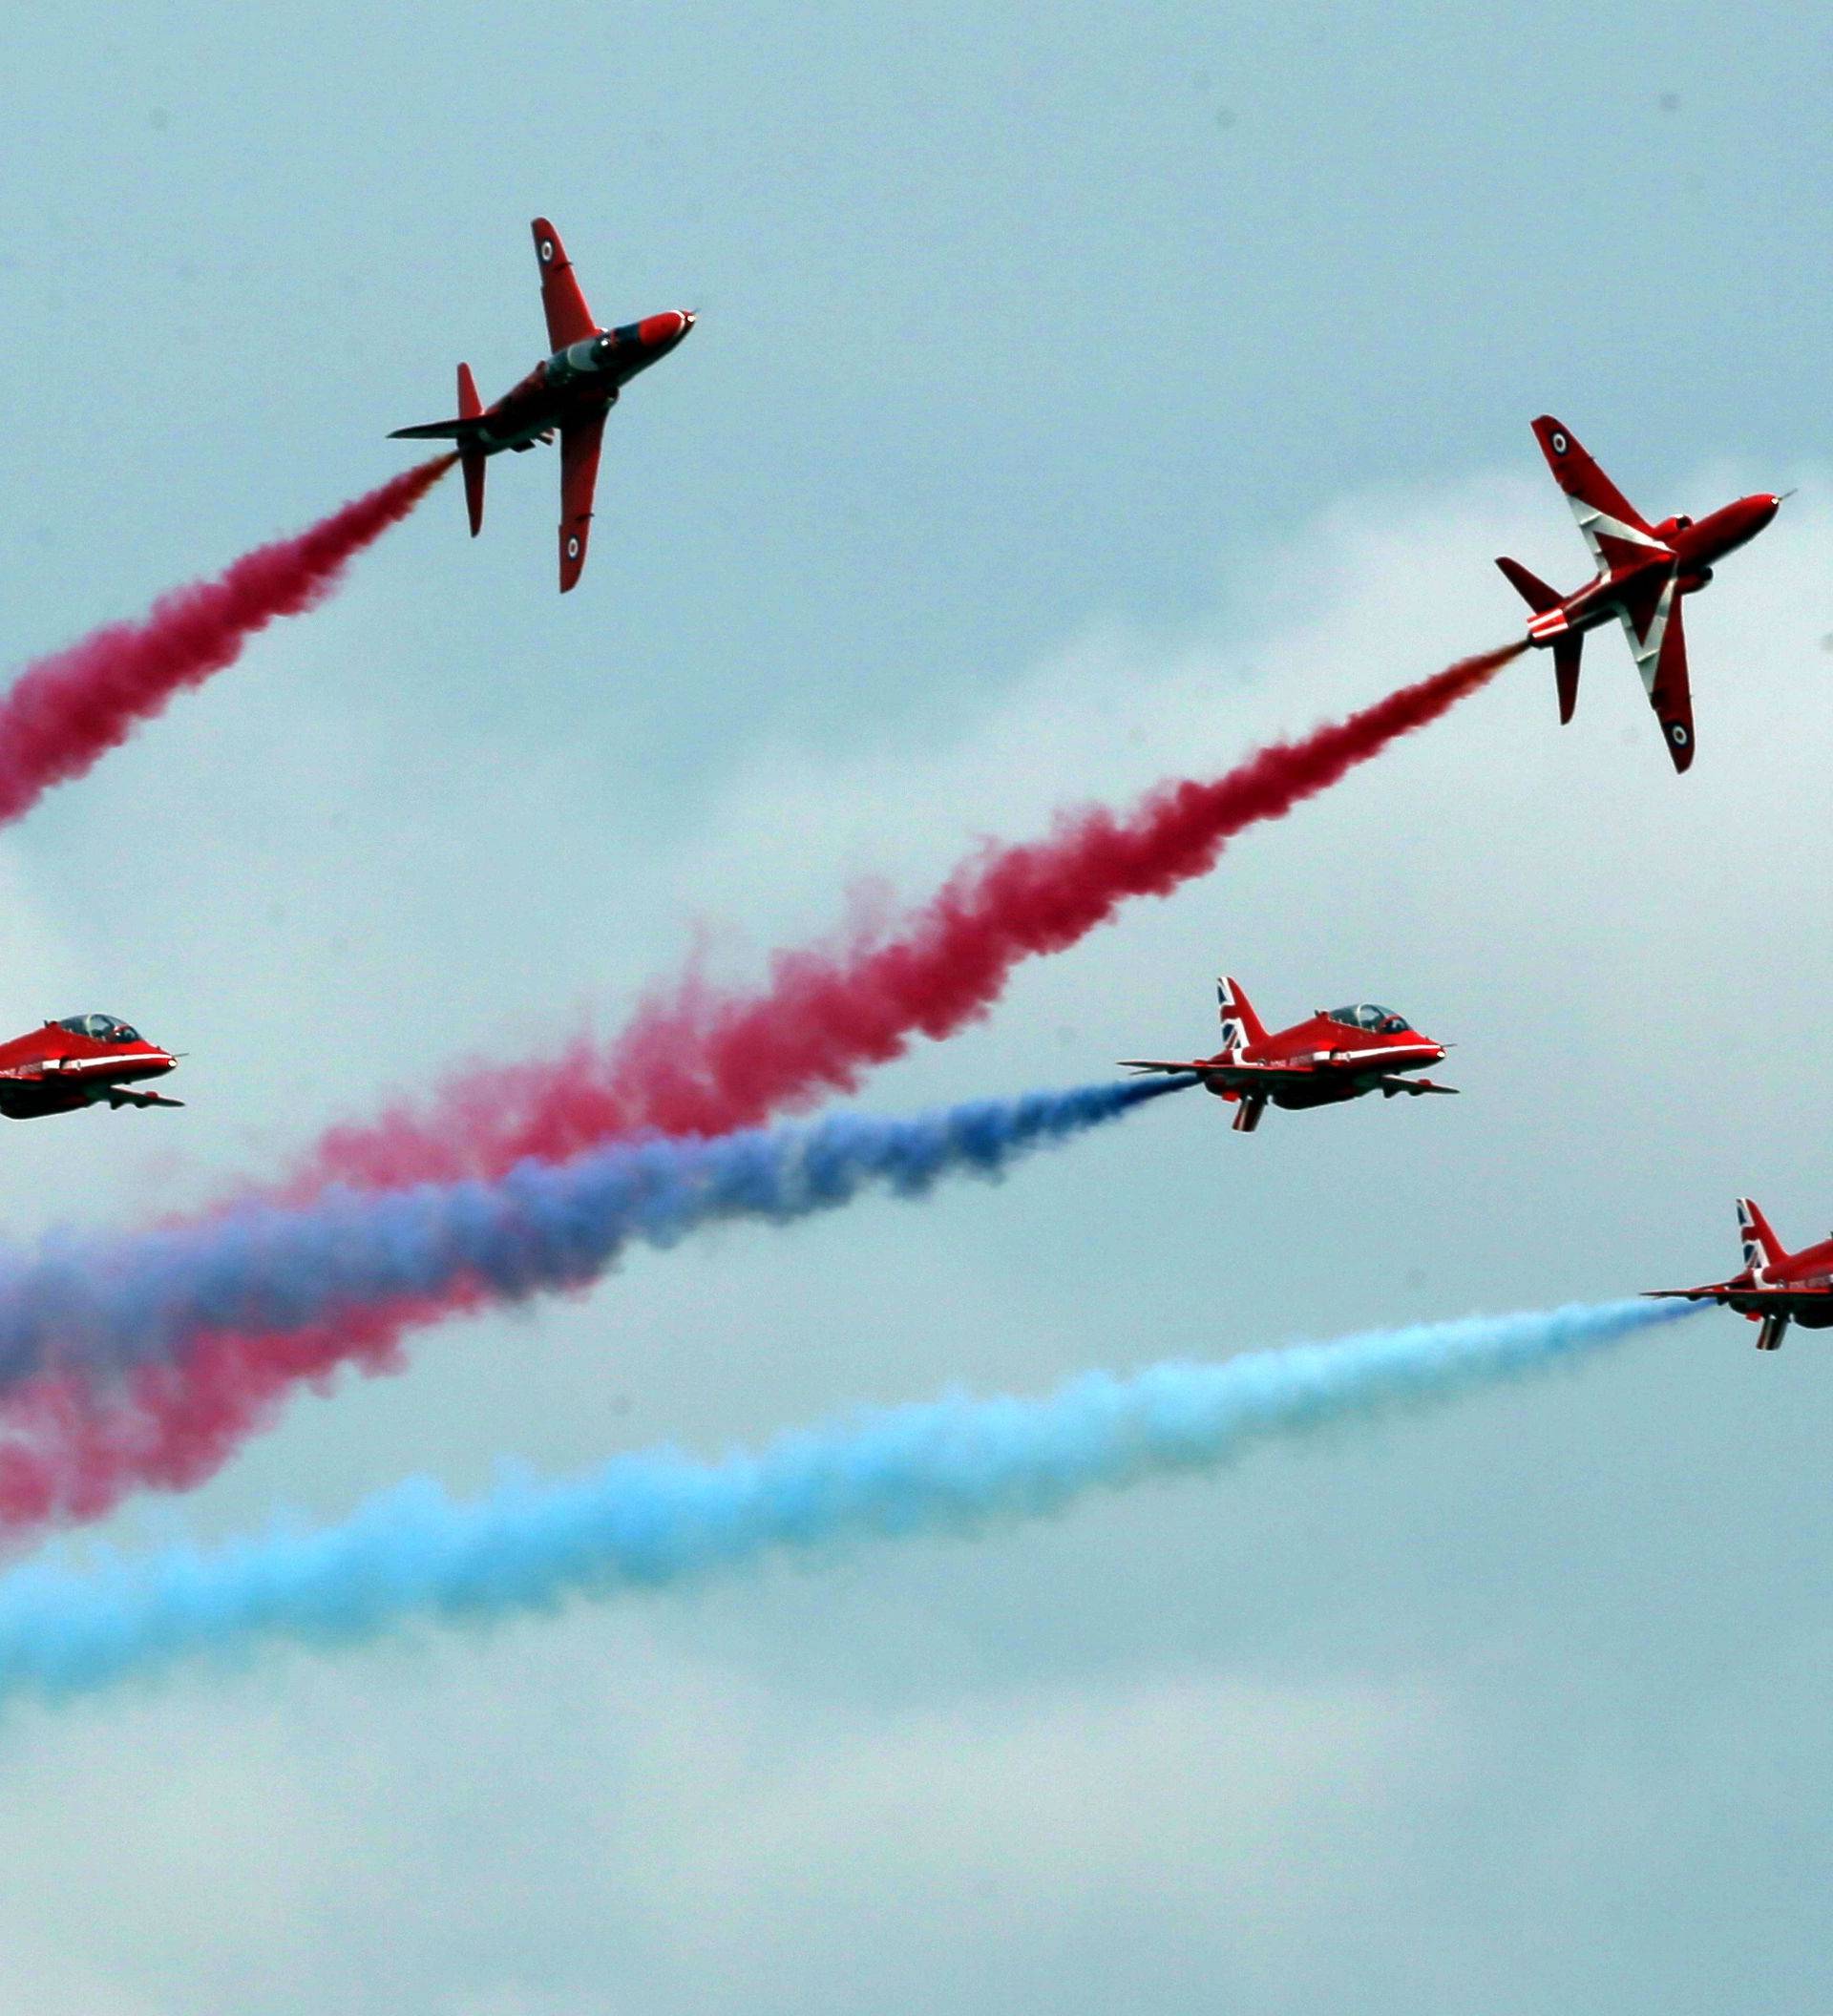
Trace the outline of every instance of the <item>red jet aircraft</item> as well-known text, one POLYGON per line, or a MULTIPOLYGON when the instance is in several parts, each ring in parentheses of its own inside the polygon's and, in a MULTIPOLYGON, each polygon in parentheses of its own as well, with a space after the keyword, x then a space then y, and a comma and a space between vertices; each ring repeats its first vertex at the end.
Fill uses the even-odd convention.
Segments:
POLYGON ((1651 527, 1619 492, 1567 428, 1548 414, 1531 424, 1555 479, 1567 495, 1599 570, 1593 580, 1564 598, 1515 560, 1500 556, 1496 564, 1534 612, 1528 625, 1529 641, 1553 652, 1561 723, 1570 722, 1575 707, 1584 632, 1619 618, 1677 772, 1689 768, 1694 755, 1694 727, 1680 598, 1709 582, 1714 563, 1769 525, 1782 497, 1759 493, 1735 501, 1698 521, 1677 514, 1651 527))
POLYGON ((111 1015, 93 1013, 45 1022, 39 1030, 0 1044, 0 1116, 20 1120, 76 1110, 94 1104, 179 1107, 184 1102, 134 1087, 134 1082, 161 1076, 176 1068, 176 1056, 147 1041, 133 1028, 111 1015))
POLYGON ((458 416, 453 420, 396 430, 390 438, 453 440, 458 446, 473 537, 482 529, 486 458, 505 450, 523 452, 559 432, 561 455, 560 593, 570 591, 582 574, 605 416, 627 382, 676 348, 697 320, 689 311, 667 310, 613 329, 601 329, 593 318, 558 233, 548 220, 537 217, 532 223, 552 354, 488 409, 482 407, 469 365, 457 366, 458 416))
POLYGON ((1651 1292, 1653 1297, 1713 1301, 1727 1306, 1761 1326, 1756 1343, 1759 1350, 1779 1349, 1791 1320, 1808 1329, 1833 1328, 1833 1237, 1792 1254, 1785 1250, 1753 1199, 1738 1199, 1737 1205, 1744 1269, 1727 1281, 1681 1291, 1651 1292))
POLYGON ((1311 1018, 1277 1033, 1269 1033, 1236 981, 1226 976, 1216 981, 1224 1047, 1211 1058, 1184 1061, 1128 1060, 1123 1062, 1138 1071, 1197 1074, 1206 1089, 1237 1106, 1233 1130, 1253 1132, 1269 1103, 1295 1110, 1348 1101, 1379 1088, 1388 1099, 1398 1094, 1453 1093, 1458 1089, 1405 1076, 1443 1059, 1445 1047, 1423 1036, 1389 1009, 1369 1002, 1316 1013, 1311 1018))

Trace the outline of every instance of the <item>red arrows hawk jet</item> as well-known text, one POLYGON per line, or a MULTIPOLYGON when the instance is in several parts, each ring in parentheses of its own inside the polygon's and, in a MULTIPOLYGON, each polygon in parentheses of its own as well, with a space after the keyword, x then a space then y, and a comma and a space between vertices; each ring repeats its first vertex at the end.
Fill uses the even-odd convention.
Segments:
POLYGON ((1224 1047, 1211 1058, 1192 1060, 1123 1060, 1138 1072, 1196 1073, 1206 1089, 1238 1107, 1232 1124, 1234 1131, 1253 1132, 1269 1103, 1293 1110, 1349 1101, 1379 1088, 1388 1099, 1398 1094, 1453 1093, 1458 1089, 1407 1076, 1443 1059, 1445 1047, 1420 1034, 1398 1013, 1369 1002, 1316 1013, 1310 1019, 1270 1034, 1234 978, 1223 977, 1216 982, 1224 1047))
POLYGON ((1792 1254, 1784 1249, 1755 1201, 1741 1198, 1736 1202, 1744 1269, 1727 1281, 1681 1291, 1650 1292, 1652 1297, 1711 1301, 1727 1306, 1761 1326, 1756 1343, 1759 1350, 1778 1350, 1791 1320, 1807 1329, 1833 1329, 1833 1237, 1792 1254))
POLYGON ((137 1082, 161 1076, 176 1068, 177 1057, 144 1040, 133 1027, 107 1014, 92 1013, 46 1022, 36 1031, 0 1044, 0 1117, 26 1119, 77 1110, 94 1104, 179 1107, 184 1102, 136 1087, 137 1082))
POLYGON ((579 579, 585 556, 605 416, 626 383, 674 349, 696 323, 693 312, 666 310, 622 326, 603 330, 595 323, 558 233, 548 220, 537 217, 532 223, 551 354, 492 406, 483 408, 469 365, 457 366, 457 418, 394 430, 390 438, 452 440, 457 445, 473 537, 482 529, 486 458, 506 450, 524 452, 559 434, 561 454, 561 520, 559 528, 559 589, 567 593, 579 579))
POLYGON ((1548 414, 1531 425, 1555 479, 1566 494, 1599 570, 1594 580, 1564 598, 1511 557, 1499 556, 1496 564, 1533 611, 1528 626, 1529 641, 1553 652, 1561 723, 1570 722, 1575 707, 1584 633, 1614 618, 1621 621, 1677 772, 1692 764, 1695 736, 1680 598, 1709 582, 1715 562, 1768 526, 1782 500, 1777 494, 1758 494, 1736 500, 1698 521, 1679 514, 1651 526, 1623 496, 1568 429, 1548 414))

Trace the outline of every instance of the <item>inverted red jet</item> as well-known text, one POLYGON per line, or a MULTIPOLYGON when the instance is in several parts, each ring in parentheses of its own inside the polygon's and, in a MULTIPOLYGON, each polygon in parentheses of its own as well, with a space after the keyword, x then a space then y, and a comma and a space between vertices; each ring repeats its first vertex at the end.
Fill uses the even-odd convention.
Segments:
POLYGON ((1681 1291, 1651 1292, 1653 1298, 1709 1300, 1730 1308, 1761 1325, 1756 1343, 1759 1350, 1779 1349, 1791 1320, 1807 1329, 1833 1329, 1833 1237, 1791 1254, 1783 1247, 1754 1200, 1738 1199, 1737 1208, 1744 1269, 1727 1281, 1681 1291))
POLYGON ((1575 708, 1584 632, 1612 619, 1620 620, 1676 770, 1685 771, 1694 758, 1694 727, 1680 598, 1709 582, 1715 562, 1769 525, 1782 498, 1775 494, 1756 494, 1734 501, 1697 521, 1680 514, 1651 526, 1623 496, 1568 429, 1548 414, 1531 425, 1555 479, 1567 495, 1599 570, 1592 582, 1563 598, 1512 558, 1499 556, 1496 564, 1534 612, 1527 627, 1531 643, 1553 651, 1561 723, 1570 722, 1575 708))
POLYGON ((93 1013, 45 1022, 39 1030, 0 1044, 0 1117, 26 1119, 77 1110, 90 1105, 179 1107, 184 1102, 137 1087, 139 1081, 162 1076, 176 1068, 177 1057, 144 1040, 135 1029, 111 1015, 93 1013))
POLYGON ((1380 1088, 1388 1099, 1398 1094, 1453 1093, 1458 1089, 1407 1076, 1443 1059, 1445 1047, 1413 1029, 1404 1018, 1384 1007, 1367 1002, 1316 1013, 1310 1019, 1270 1034, 1236 981, 1224 976, 1216 981, 1224 1047, 1211 1058, 1183 1061, 1128 1060, 1123 1062, 1139 1071, 1197 1074, 1208 1091, 1237 1106, 1233 1130, 1253 1132, 1269 1103, 1294 1110, 1345 1102, 1380 1088))
POLYGON ((449 439, 458 444, 472 536, 482 529, 486 458, 506 450, 524 452, 559 434, 561 456, 561 520, 559 528, 559 589, 564 594, 576 584, 583 569, 605 415, 626 383, 678 346, 697 319, 687 310, 664 310, 632 324, 603 330, 595 323, 558 233, 545 218, 532 222, 551 354, 491 407, 482 407, 469 365, 457 366, 458 416, 453 420, 395 430, 390 438, 449 439))

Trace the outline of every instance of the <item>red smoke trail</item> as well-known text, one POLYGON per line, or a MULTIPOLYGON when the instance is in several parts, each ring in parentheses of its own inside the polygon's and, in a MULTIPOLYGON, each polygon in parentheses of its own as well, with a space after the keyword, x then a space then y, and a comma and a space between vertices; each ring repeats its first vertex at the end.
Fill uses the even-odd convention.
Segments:
POLYGON ((693 977, 645 1005, 607 1052, 583 1043, 541 1063, 474 1070, 454 1078, 418 1112, 400 1107, 369 1125, 340 1127, 324 1138, 299 1181, 301 1190, 337 1180, 382 1187, 469 1175, 498 1175, 522 1158, 562 1159, 617 1134, 646 1128, 672 1134, 719 1134, 856 1085, 864 1070, 900 1056, 916 1034, 941 1040, 987 1012, 1020 960, 1068 948, 1131 897, 1165 894, 1211 868, 1229 840, 1248 826, 1281 816, 1405 734, 1431 723, 1527 648, 1519 642, 1466 660, 1297 740, 1265 746, 1218 779, 1162 784, 1124 816, 1099 808, 1063 816, 1046 840, 984 848, 890 939, 778 954, 767 988, 749 997, 718 994, 693 977))
POLYGON ((0 1525, 18 1535, 31 1527, 99 1520, 137 1486, 181 1492, 200 1484, 231 1459, 242 1442, 270 1424, 296 1385, 310 1384, 324 1391, 335 1370, 349 1364, 374 1375, 400 1369, 402 1337, 411 1330, 474 1307, 488 1299, 478 1289, 468 1289, 436 1300, 398 1301, 340 1322, 287 1334, 215 1335, 200 1341, 179 1360, 138 1370, 118 1393, 102 1395, 75 1376, 46 1378, 7 1398, 0 1436, 0 1525))
POLYGON ((246 639, 276 618, 303 613, 329 594, 348 561, 409 514, 455 459, 445 455, 404 472, 305 532, 254 550, 215 578, 169 592, 139 621, 110 624, 29 667, 0 700, 0 824, 20 817, 46 789, 81 774, 183 688, 196 685, 236 661, 246 639))
MULTIPOLYGON (((645 1009, 606 1054, 582 1045, 552 1060, 456 1080, 418 1116, 402 1113, 327 1136, 297 1190, 338 1180, 380 1187, 503 1172, 529 1155, 558 1161, 625 1131, 719 1134, 855 1084, 866 1068, 897 1057, 917 1033, 939 1040, 988 1010, 1019 960, 1069 947, 1131 896, 1165 893, 1211 867, 1229 839, 1250 824, 1277 817, 1477 689, 1526 646, 1519 643, 1465 661, 1293 743, 1269 746, 1217 780, 1162 785, 1127 816, 1095 809, 1064 818, 1046 841, 985 849, 890 939, 778 955, 767 989, 751 997, 720 996, 693 980, 645 1009)), ((14 1528, 103 1516, 134 1486, 185 1490, 202 1481, 270 1420, 297 1383, 324 1387, 342 1365, 381 1373, 398 1366, 401 1339, 411 1329, 479 1304, 473 1293, 379 1306, 357 1318, 281 1335, 215 1336, 104 1396, 75 1378, 48 1380, 14 1395, 0 1413, 0 1522, 14 1528)))

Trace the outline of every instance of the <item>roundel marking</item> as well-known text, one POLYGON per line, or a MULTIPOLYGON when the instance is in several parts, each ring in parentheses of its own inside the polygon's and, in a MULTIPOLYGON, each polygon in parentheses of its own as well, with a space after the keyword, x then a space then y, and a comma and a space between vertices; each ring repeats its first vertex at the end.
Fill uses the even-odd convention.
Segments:
POLYGON ((1676 722, 1671 724, 1669 730, 1670 739, 1676 747, 1685 747, 1689 741, 1688 730, 1684 724, 1676 722))
MULTIPOLYGON (((1556 454, 1564 454, 1568 450, 1570 444, 1564 431, 1554 430, 1550 437, 1550 443, 1556 454)), ((545 247, 542 256, 548 256, 545 247)))
POLYGON ((569 558, 576 559, 579 556, 580 544, 577 536, 570 536, 567 541, 567 554, 569 558))
POLYGON ((540 242, 539 250, 539 255, 543 262, 551 262, 554 256, 554 247, 552 240, 544 239, 540 242))

